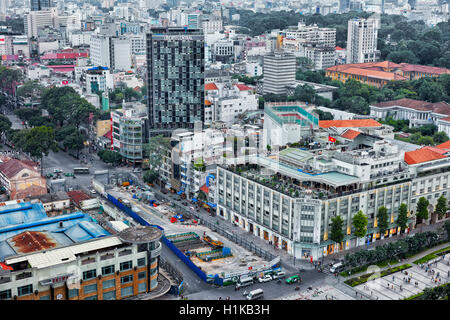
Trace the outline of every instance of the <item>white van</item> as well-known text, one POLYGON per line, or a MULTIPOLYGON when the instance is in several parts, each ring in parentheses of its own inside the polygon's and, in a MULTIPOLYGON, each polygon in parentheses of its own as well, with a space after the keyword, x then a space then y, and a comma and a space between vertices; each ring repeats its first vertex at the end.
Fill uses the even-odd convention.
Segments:
POLYGON ((335 264, 330 267, 330 272, 333 273, 342 271, 344 267, 344 264, 341 262, 339 262, 335 264))
POLYGON ((260 288, 255 290, 254 290, 250 292, 249 293, 246 298, 248 299, 246 300, 251 300, 262 299, 264 295, 264 293, 262 289, 260 288))
POLYGON ((239 288, 248 286, 254 284, 253 278, 251 277, 242 277, 236 285, 236 288, 239 288))

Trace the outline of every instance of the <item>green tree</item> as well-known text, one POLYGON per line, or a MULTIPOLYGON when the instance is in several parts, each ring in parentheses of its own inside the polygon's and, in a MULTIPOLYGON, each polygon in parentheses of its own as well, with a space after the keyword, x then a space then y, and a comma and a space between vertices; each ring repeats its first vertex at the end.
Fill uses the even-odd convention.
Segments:
POLYGON ((42 93, 43 93, 45 88, 40 84, 38 80, 35 80, 31 81, 27 81, 19 87, 18 87, 16 92, 16 96, 20 97, 36 99, 41 97, 42 93))
POLYGON ((363 238, 366 234, 367 230, 368 220, 367 216, 360 210, 355 216, 354 214, 352 221, 354 229, 354 235, 358 237, 359 238, 363 238))
POLYGON ((396 51, 390 52, 385 59, 396 63, 405 63, 416 64, 420 61, 419 60, 413 52, 409 50, 403 50, 399 51, 396 51))
POLYGON ((97 153, 100 158, 103 162, 113 164, 117 164, 122 160, 122 156, 117 151, 109 150, 99 150, 97 153))
POLYGON ((318 117, 319 115, 319 120, 333 120, 334 118, 333 114, 329 112, 325 112, 319 109, 314 109, 313 112, 317 113, 318 117))
POLYGON ((336 243, 340 243, 343 241, 344 237, 344 233, 343 228, 344 222, 340 216, 337 216, 331 219, 331 221, 330 240, 334 241, 336 243))
POLYGON ((425 197, 420 197, 422 198, 419 198, 416 209, 416 215, 418 222, 419 223, 420 223, 424 220, 428 219, 429 214, 428 210, 429 202, 425 197))
POLYGON ((34 117, 41 116, 42 113, 41 110, 33 108, 21 108, 14 110, 15 115, 17 115, 22 121, 26 121, 26 122, 30 121, 30 119, 34 117))
POLYGON ((159 173, 154 170, 148 170, 144 172, 143 178, 144 182, 153 184, 159 177, 159 173))
POLYGON ((407 229, 408 215, 407 205, 403 203, 402 203, 399 208, 398 213, 396 224, 400 227, 402 232, 407 229))
POLYGON ((381 206, 378 210, 377 217, 377 225, 379 230, 381 234, 385 234, 385 233, 389 226, 389 219, 388 210, 385 206, 381 206))
POLYGON ((438 215, 439 219, 443 219, 441 218, 446 214, 448 209, 447 204, 447 200, 442 194, 438 199, 436 206, 435 211, 438 215))
POLYGON ((447 237, 447 240, 450 239, 450 220, 447 220, 444 224, 444 229, 446 233, 447 237))
POLYGON ((433 137, 432 138, 435 144, 440 144, 445 142, 449 140, 449 138, 445 132, 441 131, 442 132, 438 132, 434 133, 433 137))
POLYGON ((0 133, 6 132, 11 129, 12 125, 12 123, 7 117, 0 114, 0 133))
POLYGON ((425 145, 430 146, 435 144, 433 138, 429 136, 421 136, 417 141, 418 144, 421 145, 425 145))
POLYGON ((55 133, 53 127, 40 126, 29 129, 20 130, 15 132, 12 139, 15 147, 21 150, 26 153, 29 153, 32 158, 40 159, 41 165, 41 172, 43 168, 43 155, 47 156, 50 150, 57 152, 58 150, 55 138, 55 133))

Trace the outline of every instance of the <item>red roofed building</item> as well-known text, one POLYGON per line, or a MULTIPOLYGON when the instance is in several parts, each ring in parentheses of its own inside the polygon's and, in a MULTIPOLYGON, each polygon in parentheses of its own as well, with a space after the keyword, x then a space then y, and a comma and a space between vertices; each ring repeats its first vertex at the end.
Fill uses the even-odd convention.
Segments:
POLYGON ((242 84, 236 84, 235 86, 241 91, 253 90, 252 88, 246 85, 242 84))
POLYGON ((448 140, 448 141, 436 146, 436 148, 447 150, 449 150, 450 152, 450 140, 448 140))
POLYGON ((67 194, 73 203, 78 207, 83 209, 87 209, 87 207, 91 205, 93 201, 91 200, 97 200, 92 198, 81 190, 71 190, 73 191, 68 191, 67 194))
POLYGON ((205 91, 216 90, 218 90, 218 88, 215 83, 206 83, 205 86, 205 91))
POLYGON ((379 127, 383 126, 380 123, 373 119, 355 119, 353 120, 323 120, 319 121, 319 127, 322 128, 328 128, 332 127, 341 128, 362 128, 379 127))
POLYGON ((46 178, 41 176, 36 165, 34 166, 35 163, 28 161, 23 161, 15 159, 8 159, 0 164, 0 184, 7 192, 11 200, 32 196, 47 194, 46 178))
POLYGON ((341 137, 349 140, 353 140, 358 136, 362 133, 361 132, 350 129, 347 129, 342 135, 341 133, 341 137))
POLYGON ((72 64, 76 62, 78 58, 84 58, 88 57, 88 53, 86 52, 65 52, 61 53, 48 53, 41 56, 41 61, 47 64, 51 62, 57 62, 62 64, 67 63, 72 64))
POLYGON ((438 148, 426 146, 419 149, 413 151, 405 152, 404 159, 407 164, 410 165, 418 164, 431 161, 447 158, 444 154, 449 151, 438 148))
POLYGON ((408 64, 406 63, 397 64, 390 61, 384 61, 374 63, 376 62, 337 65, 326 69, 326 76, 345 83, 348 79, 352 79, 380 88, 387 84, 389 81, 396 80, 413 80, 425 77, 436 77, 442 74, 450 73, 450 69, 408 64))

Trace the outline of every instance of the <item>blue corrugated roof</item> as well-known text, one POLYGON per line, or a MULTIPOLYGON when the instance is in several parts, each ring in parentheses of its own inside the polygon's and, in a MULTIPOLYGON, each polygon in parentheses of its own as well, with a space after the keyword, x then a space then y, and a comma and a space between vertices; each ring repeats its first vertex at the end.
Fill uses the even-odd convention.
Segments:
POLYGON ((44 232, 57 243, 58 246, 64 246, 97 238, 110 235, 106 230, 92 220, 89 215, 79 212, 52 217, 47 217, 43 208, 42 204, 21 203, 3 207, 0 212, 0 219, 3 218, 2 223, 11 222, 10 224, 0 224, 0 261, 4 260, 5 257, 17 254, 12 246, 8 243, 8 239, 18 234, 28 231, 37 231, 44 232), (61 228, 60 224, 61 220, 63 224, 61 228))
POLYGON ((41 220, 47 217, 45 210, 42 204, 38 203, 33 204, 29 203, 23 203, 13 204, 5 206, 0 208, 0 228, 13 225, 20 224, 41 220))

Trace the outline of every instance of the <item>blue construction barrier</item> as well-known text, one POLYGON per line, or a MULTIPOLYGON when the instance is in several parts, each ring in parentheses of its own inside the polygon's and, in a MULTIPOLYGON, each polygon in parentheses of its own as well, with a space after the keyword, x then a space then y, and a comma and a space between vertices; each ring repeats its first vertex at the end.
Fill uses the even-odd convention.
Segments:
MULTIPOLYGON (((163 235, 161 241, 169 247, 175 254, 179 258, 195 273, 204 281, 207 282, 207 277, 205 273, 197 266, 180 250, 169 240, 163 235)), ((117 199, 111 195, 107 193, 107 199, 113 203, 117 207, 135 220, 135 221, 144 226, 150 226, 155 227, 163 231, 165 230, 161 226, 149 224, 149 223, 137 214, 130 208, 126 206, 117 199)))

